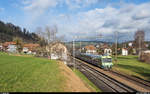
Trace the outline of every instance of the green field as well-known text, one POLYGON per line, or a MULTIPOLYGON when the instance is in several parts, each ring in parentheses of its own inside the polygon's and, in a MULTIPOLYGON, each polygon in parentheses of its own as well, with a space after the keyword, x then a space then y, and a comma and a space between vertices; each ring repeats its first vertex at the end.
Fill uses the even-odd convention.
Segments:
POLYGON ((150 82, 150 64, 147 64, 143 62, 138 61, 138 56, 128 55, 130 56, 118 56, 118 61, 116 64, 114 61, 114 65, 113 69, 118 71, 123 72, 130 75, 142 78, 142 79, 149 80, 150 82))
POLYGON ((64 79, 63 74, 62 76, 58 67, 59 66, 57 62, 53 60, 44 59, 42 58, 38 58, 30 56, 26 57, 27 56, 17 56, 9 55, 4 53, 0 53, 0 92, 62 92, 63 90, 62 86, 64 83, 64 79))

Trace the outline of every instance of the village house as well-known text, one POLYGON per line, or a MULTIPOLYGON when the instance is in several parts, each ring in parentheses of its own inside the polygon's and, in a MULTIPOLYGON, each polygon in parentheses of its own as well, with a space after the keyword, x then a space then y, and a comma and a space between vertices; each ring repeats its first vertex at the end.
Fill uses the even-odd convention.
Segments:
POLYGON ((16 42, 5 42, 3 45, 3 50, 7 52, 15 53, 19 52, 17 50, 16 42))
POLYGON ((0 51, 2 51, 3 47, 1 42, 0 45, 0 51))
POLYGON ((100 46, 100 50, 102 50, 103 54, 108 55, 112 55, 112 50, 109 46, 108 44, 104 44, 100 46))
POLYGON ((58 42, 54 43, 48 46, 50 46, 50 59, 58 59, 64 61, 65 65, 66 63, 66 62, 68 59, 68 53, 69 53, 66 46, 62 43, 61 42, 58 42))
POLYGON ((23 53, 30 54, 36 54, 36 51, 35 51, 37 47, 41 46, 39 44, 35 44, 29 43, 31 44, 24 44, 23 47, 23 51, 22 49, 23 53))
POLYGON ((84 49, 86 53, 95 54, 97 53, 96 48, 96 47, 92 45, 87 45, 89 46, 86 46, 82 49, 84 49))
POLYGON ((122 48, 122 54, 123 56, 127 56, 128 54, 128 49, 126 48, 122 48))
POLYGON ((109 48, 105 48, 104 50, 104 54, 108 55, 112 55, 112 50, 109 48))

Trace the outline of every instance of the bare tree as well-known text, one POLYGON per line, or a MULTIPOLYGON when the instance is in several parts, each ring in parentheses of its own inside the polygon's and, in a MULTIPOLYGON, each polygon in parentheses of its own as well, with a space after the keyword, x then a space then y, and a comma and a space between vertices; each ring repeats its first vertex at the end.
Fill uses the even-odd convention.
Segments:
POLYGON ((46 26, 45 31, 45 36, 48 42, 49 44, 51 40, 51 32, 50 27, 46 26))
POLYGON ((58 33, 58 29, 56 25, 54 25, 52 29, 52 40, 55 41, 57 40, 56 34, 58 33))
POLYGON ((37 27, 35 33, 40 36, 42 35, 42 28, 41 27, 37 27))
POLYGON ((43 39, 47 40, 48 44, 50 44, 57 41, 63 42, 65 40, 65 36, 64 35, 58 36, 58 29, 57 25, 52 25, 54 26, 47 26, 46 25, 45 30, 44 29, 43 31, 41 27, 37 27, 36 32, 35 33, 42 38, 45 38, 43 39))
POLYGON ((41 27, 37 27, 35 32, 38 36, 40 39, 39 44, 42 46, 46 46, 47 44, 47 40, 45 38, 45 33, 42 29, 41 27))
POLYGON ((56 33, 57 35, 57 30, 58 30, 56 25, 55 25, 52 27, 46 26, 45 31, 45 37, 48 41, 48 43, 55 42, 57 40, 56 33))

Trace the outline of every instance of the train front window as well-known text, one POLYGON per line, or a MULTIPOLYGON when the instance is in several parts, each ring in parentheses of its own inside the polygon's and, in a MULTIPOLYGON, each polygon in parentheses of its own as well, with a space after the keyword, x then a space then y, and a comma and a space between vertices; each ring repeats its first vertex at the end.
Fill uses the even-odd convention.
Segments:
POLYGON ((105 62, 112 62, 112 59, 110 58, 103 58, 102 61, 105 62))

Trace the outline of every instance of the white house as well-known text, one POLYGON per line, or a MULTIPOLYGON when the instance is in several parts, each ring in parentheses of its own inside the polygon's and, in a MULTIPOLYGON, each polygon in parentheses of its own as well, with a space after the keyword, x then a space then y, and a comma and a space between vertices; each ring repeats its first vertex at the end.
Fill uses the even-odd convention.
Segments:
POLYGON ((60 59, 64 61, 68 60, 68 51, 65 45, 59 42, 55 42, 57 43, 52 44, 50 48, 51 55, 50 58, 53 59, 60 59))
POLYGON ((126 48, 122 48, 122 54, 123 56, 127 56, 128 54, 128 50, 126 48))
POLYGON ((32 51, 28 51, 27 54, 32 54, 32 51))
POLYGON ((88 53, 94 54, 98 51, 96 51, 96 47, 95 47, 92 45, 87 45, 89 46, 85 46, 84 48, 87 54, 88 53))
POLYGON ((26 53, 30 50, 26 47, 23 47, 23 52, 26 53))
POLYGON ((24 44, 22 52, 29 54, 34 54, 35 56, 36 52, 35 50, 41 45, 37 44, 33 44, 32 43, 28 44, 24 44))
POLYGON ((95 47, 98 48, 101 46, 97 44, 95 47))
POLYGON ((4 49, 3 48, 2 44, 1 46, 0 44, 0 50, 4 49))
POLYGON ((105 48, 104 50, 104 54, 108 55, 112 55, 112 50, 109 48, 105 48))
POLYGON ((10 44, 9 46, 8 44, 8 48, 7 51, 12 53, 16 53, 17 51, 17 46, 15 45, 10 44))

